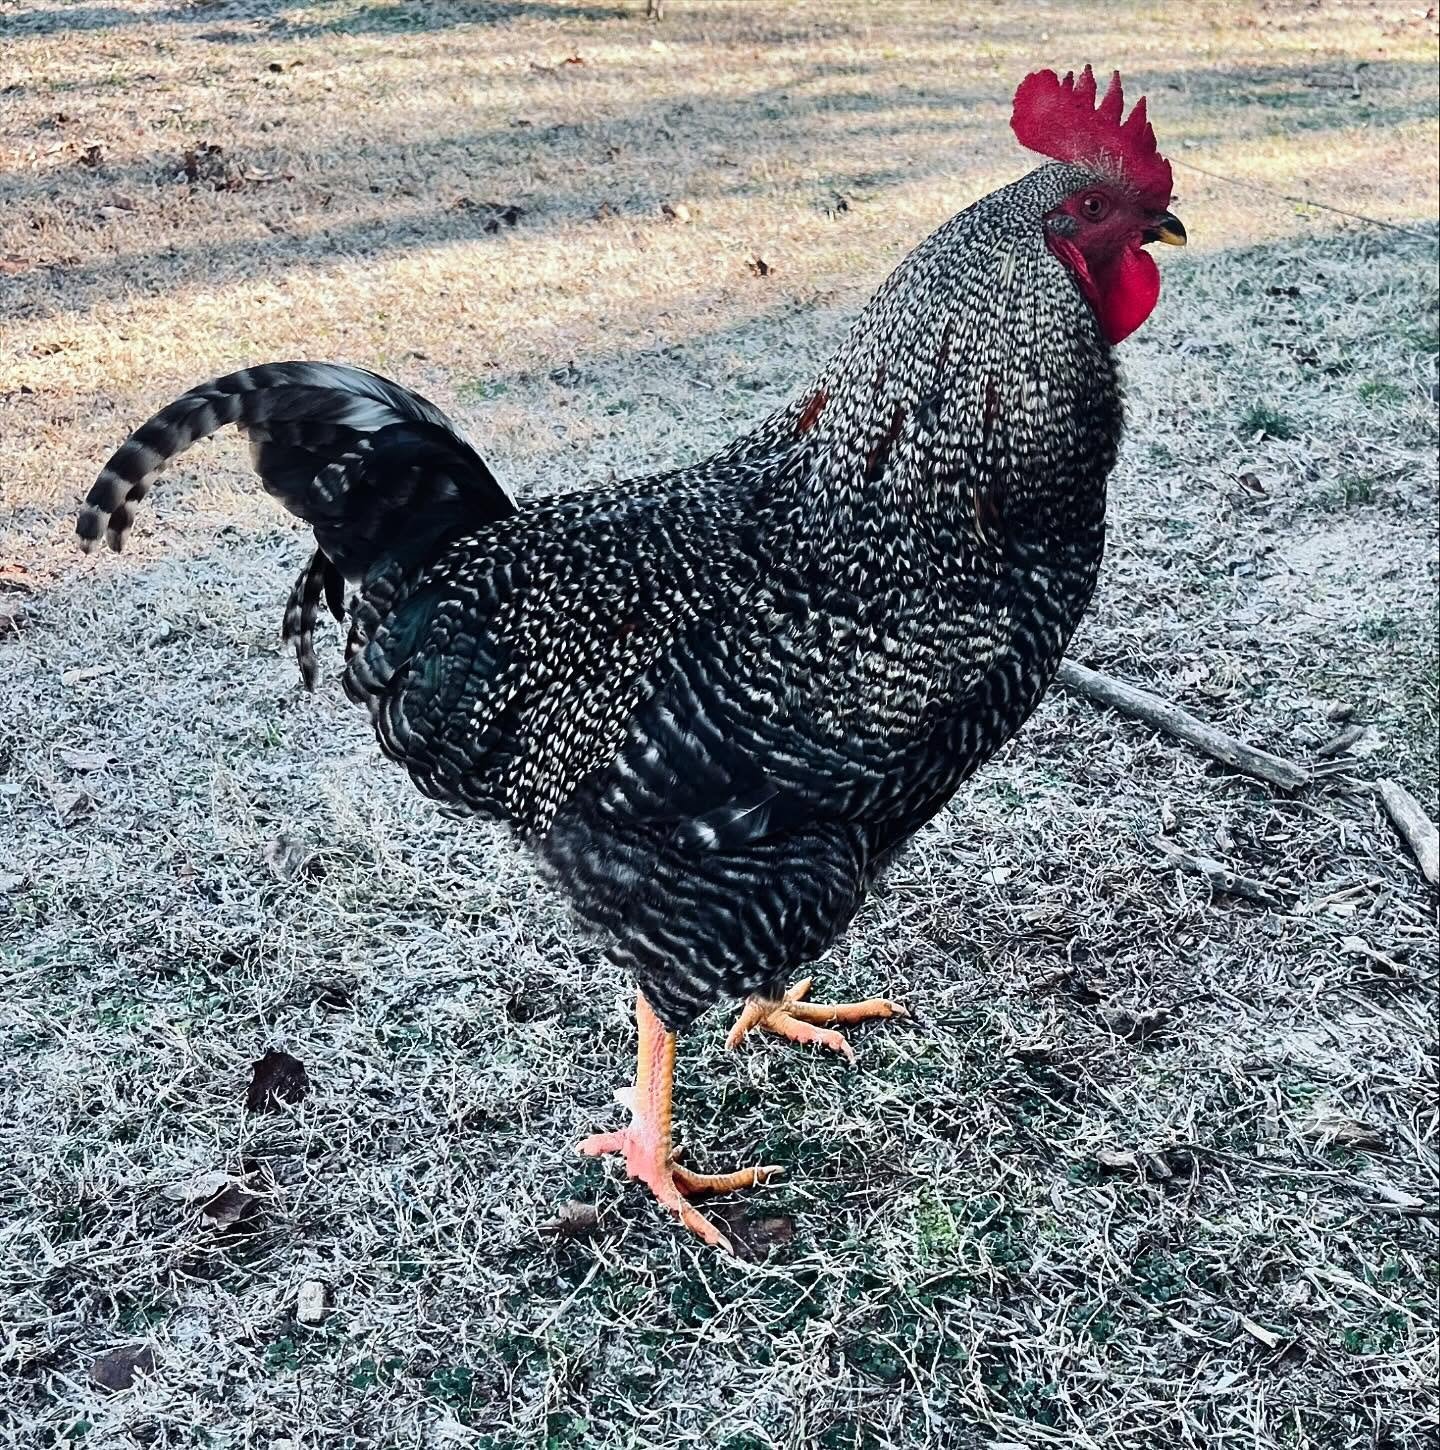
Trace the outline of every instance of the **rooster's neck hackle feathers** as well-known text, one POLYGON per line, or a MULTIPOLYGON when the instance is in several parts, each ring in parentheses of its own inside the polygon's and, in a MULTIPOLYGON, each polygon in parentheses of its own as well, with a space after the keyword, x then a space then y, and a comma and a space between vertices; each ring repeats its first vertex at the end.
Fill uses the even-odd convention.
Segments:
POLYGON ((939 229, 901 264, 877 293, 815 381, 753 435, 748 446, 795 453, 788 471, 774 478, 778 497, 794 497, 798 546, 808 546, 825 570, 850 546, 867 555, 873 569, 894 569, 923 555, 950 556, 958 542, 985 551, 1093 549, 1103 523, 1104 477, 1113 461, 1120 423, 1118 378, 1114 359, 1086 302, 1044 241, 1043 217, 1085 181, 1082 169, 1051 164, 983 198, 939 229))

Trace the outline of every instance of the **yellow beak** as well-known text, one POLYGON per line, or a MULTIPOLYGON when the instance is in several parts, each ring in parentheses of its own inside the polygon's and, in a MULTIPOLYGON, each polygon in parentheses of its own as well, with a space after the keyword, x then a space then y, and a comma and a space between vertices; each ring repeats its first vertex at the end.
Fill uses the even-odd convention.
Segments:
POLYGON ((1184 246, 1187 242, 1187 234, 1184 226, 1179 219, 1167 211, 1158 218, 1151 227, 1146 229, 1144 236, 1144 242, 1159 242, 1176 246, 1184 246))

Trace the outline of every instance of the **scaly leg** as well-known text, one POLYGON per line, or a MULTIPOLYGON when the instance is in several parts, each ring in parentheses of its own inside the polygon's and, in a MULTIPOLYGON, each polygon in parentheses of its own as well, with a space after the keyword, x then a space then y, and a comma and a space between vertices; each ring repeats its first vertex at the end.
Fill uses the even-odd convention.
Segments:
POLYGON ((757 1167, 721 1175, 696 1174, 676 1164, 671 1131, 671 1102, 676 1043, 676 1034, 667 1032, 642 993, 638 993, 636 1010, 639 1039, 637 1075, 635 1086, 617 1091, 615 1098, 633 1114, 631 1125, 617 1132, 591 1135, 577 1145, 579 1153, 591 1156, 623 1152, 629 1177, 644 1182, 662 1205, 677 1215, 683 1224, 708 1244, 733 1252, 732 1245, 721 1231, 686 1200, 698 1193, 723 1193, 767 1182, 781 1173, 778 1167, 757 1167))
POLYGON ((856 1055, 845 1036, 824 1024, 845 1024, 892 1017, 907 1018, 910 1014, 902 1004, 879 998, 859 1002, 827 1005, 803 1001, 810 991, 812 979, 806 978, 789 989, 779 1002, 751 996, 727 1038, 726 1047, 733 1051, 747 1035, 757 1027, 796 1042, 814 1044, 839 1053, 853 1064, 856 1055))

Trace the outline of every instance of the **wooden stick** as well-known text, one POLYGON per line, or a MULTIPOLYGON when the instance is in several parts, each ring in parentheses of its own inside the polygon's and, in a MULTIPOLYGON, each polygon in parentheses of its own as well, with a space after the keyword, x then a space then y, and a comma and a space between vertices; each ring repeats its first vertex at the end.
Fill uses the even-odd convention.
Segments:
POLYGON ((1184 851, 1162 837, 1154 837, 1152 843, 1179 866, 1205 878, 1215 891, 1244 898, 1263 906, 1277 908, 1285 904, 1274 888, 1259 880, 1242 875, 1213 858, 1184 851))
POLYGON ((1248 775, 1287 790, 1297 789, 1310 781, 1310 772, 1297 764, 1240 741, 1159 696, 1100 673, 1070 660, 1062 661, 1057 677, 1064 685, 1087 698, 1138 719, 1192 745, 1208 755, 1248 775))
POLYGON ((1435 823, 1429 820, 1419 802, 1403 787, 1392 779, 1376 780, 1375 789, 1387 813, 1415 857, 1424 876, 1432 885, 1440 884, 1440 834, 1435 823))

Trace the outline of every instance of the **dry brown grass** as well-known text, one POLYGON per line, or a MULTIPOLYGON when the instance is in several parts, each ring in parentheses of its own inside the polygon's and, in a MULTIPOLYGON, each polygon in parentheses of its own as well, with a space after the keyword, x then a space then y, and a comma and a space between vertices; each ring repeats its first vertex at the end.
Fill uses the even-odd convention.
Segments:
POLYGON ((456 4, 0 0, 0 351, 2 604, 23 606, 20 628, 0 639, 0 1438, 12 1445, 408 1446, 1047 1447, 1405 1450, 1435 1443, 1435 905, 1365 786, 1394 773, 1435 810, 1435 27, 1412 7, 694 3, 647 25, 640 0, 456 4), (270 357, 326 356, 387 370, 453 410, 501 472, 529 494, 696 457, 797 387, 886 268, 946 214, 1025 164, 1005 134, 1006 96, 1025 69, 1088 58, 1125 66, 1176 158, 1262 184, 1262 193, 1180 173, 1190 252, 1168 257, 1161 310, 1125 350, 1133 409, 1102 596, 1075 652, 1281 752, 1308 759, 1346 707, 1371 728, 1338 772, 1291 801, 1060 694, 923 839, 821 973, 827 991, 904 994, 921 1022, 859 1033, 859 1071, 770 1044, 727 1058, 718 1014, 685 1039, 679 1109, 699 1164, 780 1161, 787 1179, 732 1206, 740 1236, 772 1242, 763 1264, 699 1253, 609 1168, 573 1157, 573 1139, 614 1119, 609 1093, 629 1065, 626 993, 501 839, 438 820, 377 753, 333 685, 305 698, 274 636, 303 540, 249 485, 233 444, 200 453, 161 487, 124 562, 79 563, 68 541, 72 504, 126 428, 199 378, 270 357), (1283 887, 1285 910, 1213 899, 1149 843, 1160 830, 1283 887), (276 1046, 305 1060, 314 1087, 299 1107, 247 1116, 249 1063, 276 1046), (260 1197, 226 1233, 166 1190, 222 1169, 260 1197), (95 1357, 129 1343, 153 1348, 154 1375, 115 1395, 87 1382, 95 1357), (557 1241, 538 1232, 573 1197, 599 1205, 594 1238, 557 1241), (1275 199, 1299 194, 1410 226, 1410 236, 1275 199), (282 834, 301 842, 306 868, 280 880, 265 859, 282 834), (332 1286, 323 1325, 295 1321, 299 1285, 332 1286), (485 202, 523 206, 518 225, 484 233, 485 202))

